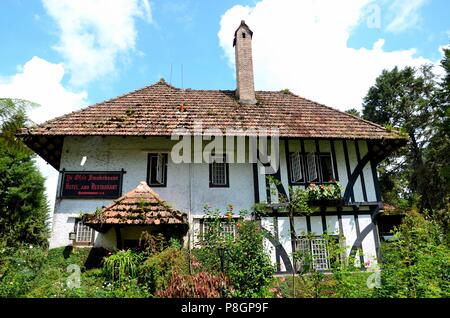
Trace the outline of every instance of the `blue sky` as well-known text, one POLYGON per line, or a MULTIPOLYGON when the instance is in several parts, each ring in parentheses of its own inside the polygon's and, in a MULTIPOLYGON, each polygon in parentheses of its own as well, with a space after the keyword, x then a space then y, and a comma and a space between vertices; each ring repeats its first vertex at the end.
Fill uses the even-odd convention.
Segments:
MULTIPOLYGON (((233 89, 235 84, 233 70, 219 42, 218 34, 222 16, 230 9, 237 5, 255 7, 258 1, 156 0, 150 2, 152 21, 134 17, 134 26, 137 34, 134 48, 118 53, 113 73, 76 85, 70 83, 71 72, 66 69, 62 84, 73 92, 86 91, 88 104, 97 102, 149 84, 163 77, 169 80, 172 66, 172 83, 176 86, 181 86, 181 67, 183 66, 184 87, 214 89, 220 88, 233 89)), ((0 9, 3 13, 0 22, 0 37, 2 45, 0 52, 0 78, 11 77, 33 56, 37 56, 51 63, 67 63, 65 57, 55 49, 61 37, 61 32, 57 22, 43 3, 37 0, 3 0, 0 4, 0 9)), ((387 31, 387 26, 395 17, 395 12, 389 11, 392 1, 384 1, 368 2, 378 4, 381 9, 381 28, 368 28, 364 23, 360 23, 351 31, 347 46, 356 49, 365 48, 370 49, 375 41, 382 37, 385 41, 384 48, 387 52, 415 48, 418 56, 435 61, 440 58, 439 47, 449 43, 450 21, 450 2, 443 0, 430 0, 426 1, 405 1, 421 3, 414 15, 418 17, 416 23, 398 32, 387 31)), ((278 1, 280 7, 285 6, 284 1, 278 1)), ((337 15, 346 14, 344 8, 337 15)), ((315 100, 321 97, 307 96, 315 100)), ((320 60, 311 62, 319 64, 320 60)), ((231 44, 232 38, 227 39, 231 44)))
MULTIPOLYGON (((169 80, 172 65, 172 81, 174 85, 181 86, 181 65, 183 65, 184 83, 193 88, 234 88, 234 75, 227 63, 218 42, 217 34, 221 16, 229 8, 236 4, 251 4, 253 1, 191 1, 179 0, 177 1, 150 1, 154 21, 150 23, 136 18, 135 25, 138 35, 136 41, 135 49, 121 55, 117 60, 117 72, 112 79, 108 77, 90 82, 74 88, 87 90, 90 102, 97 102, 149 84, 163 77, 169 80)), ((64 63, 64 58, 53 48, 59 39, 58 27, 53 18, 49 16, 41 1, 31 0, 1 0, 0 5, 1 12, 8 12, 0 22, 0 37, 3 48, 0 52, 0 76, 11 76, 17 72, 17 68, 36 55, 53 63, 64 63)), ((66 74, 63 83, 69 86, 70 74, 66 74)))
MULTIPOLYGON (((31 100, 42 106, 30 111, 31 120, 40 122, 125 93, 153 83, 163 77, 175 86, 181 87, 181 68, 183 68, 183 86, 198 89, 235 89, 233 32, 243 18, 253 31, 253 51, 256 89, 278 90, 287 88, 297 94, 342 110, 361 107, 361 100, 382 70, 405 65, 417 66, 427 63, 438 65, 441 56, 440 49, 450 44, 450 1, 442 0, 263 0, 257 1, 161 0, 1 0, 0 5, 0 97, 11 97, 31 100)), ((56 171, 38 160, 41 170, 47 178, 48 198, 53 199, 56 186, 56 171)))

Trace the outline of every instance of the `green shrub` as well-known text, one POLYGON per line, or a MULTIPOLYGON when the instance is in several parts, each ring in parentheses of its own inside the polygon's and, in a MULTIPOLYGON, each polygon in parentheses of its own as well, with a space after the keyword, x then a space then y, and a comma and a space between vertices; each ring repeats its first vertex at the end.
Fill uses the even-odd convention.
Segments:
POLYGON ((100 294, 96 297, 111 298, 147 298, 151 296, 146 289, 139 285, 136 278, 132 279, 126 278, 120 282, 112 282, 104 283, 103 287, 100 294))
POLYGON ((280 293, 279 297, 292 298, 324 298, 335 297, 336 291, 336 282, 331 275, 326 275, 320 272, 315 272, 304 275, 289 276, 278 278, 278 286, 273 292, 280 293))
POLYGON ((103 269, 105 276, 113 281, 125 282, 129 278, 136 278, 137 276, 139 263, 140 263, 142 259, 141 255, 131 250, 121 250, 103 260, 103 269))
POLYGON ((226 296, 229 292, 229 283, 223 274, 216 275, 204 272, 197 273, 192 275, 179 275, 176 271, 173 275, 169 285, 165 290, 159 291, 156 294, 157 297, 166 298, 218 298, 226 296))
POLYGON ((225 269, 225 273, 230 279, 232 285, 235 291, 233 296, 240 297, 262 297, 267 291, 268 286, 272 281, 275 270, 271 262, 269 257, 264 248, 263 242, 264 236, 258 224, 254 221, 242 221, 237 224, 238 230, 238 234, 235 241, 230 241, 225 251, 225 261, 226 265, 225 269))
MULTIPOLYGON (((219 249, 228 249, 233 243, 234 237, 228 233, 224 234, 224 227, 228 223, 236 223, 236 221, 229 217, 223 217, 218 210, 210 211, 208 206, 205 206, 205 217, 204 222, 207 223, 207 231, 203 233, 202 237, 200 238, 196 248, 191 251, 196 263, 197 261, 202 266, 196 266, 196 270, 206 270, 211 273, 216 274, 221 272, 221 261, 218 253, 219 249)), ((231 215, 229 212, 227 216, 231 215)))
POLYGON ((349 271, 342 271, 338 276, 335 271, 333 277, 335 281, 335 293, 332 297, 345 298, 369 298, 373 297, 373 289, 370 289, 367 285, 367 281, 369 278, 369 276, 375 274, 372 272, 367 272, 356 269, 353 272, 349 271))
POLYGON ((43 248, 25 244, 18 247, 8 247, 0 249, 0 297, 19 297, 23 295, 28 291, 33 280, 41 268, 46 259, 47 253, 43 248))
POLYGON ((394 237, 398 240, 383 244, 381 280, 381 288, 375 291, 378 297, 407 297, 409 298, 450 297, 450 248, 444 236, 444 231, 436 220, 427 218, 419 213, 412 213, 405 217, 401 225, 395 232, 394 237))
POLYGON ((45 262, 34 278, 30 285, 30 289, 23 297, 45 298, 50 297, 102 297, 101 294, 102 285, 105 280, 104 276, 93 275, 93 273, 100 270, 92 270, 86 271, 86 265, 94 252, 95 249, 87 248, 80 248, 78 249, 68 246, 66 247, 53 249, 49 250, 45 262), (79 265, 81 272, 81 287, 72 289, 67 287, 67 279, 72 273, 67 271, 68 265, 79 265))
POLYGON ((153 234, 146 231, 142 231, 139 241, 139 248, 142 252, 142 254, 147 256, 152 255, 156 253, 162 252, 164 249, 168 247, 167 241, 163 234, 161 233, 153 234))
POLYGON ((167 288, 172 277, 172 273, 186 274, 188 271, 187 257, 181 249, 176 247, 169 247, 159 253, 155 253, 146 259, 139 269, 139 277, 138 281, 140 285, 145 286, 148 291, 152 294, 159 290, 167 288))
POLYGON ((270 259, 265 250, 263 243, 264 235, 256 221, 247 221, 241 220, 237 222, 231 219, 227 222, 236 222, 237 234, 235 238, 230 235, 224 235, 222 230, 224 219, 219 217, 218 213, 208 214, 208 232, 204 233, 204 237, 200 248, 193 250, 194 260, 199 265, 193 266, 195 271, 207 271, 213 274, 221 273, 221 260, 219 254, 219 248, 224 250, 223 256, 224 274, 228 277, 233 288, 233 292, 232 296, 239 297, 262 297, 267 294, 268 288, 272 281, 275 270, 271 263, 270 259))
MULTIPOLYGON (((45 192, 45 180, 38 168, 31 154, 28 150, 20 151, 6 141, 2 130, 8 126, 8 121, 12 119, 4 116, 4 109, 0 109, 0 216, 0 245, 15 246, 20 249, 20 243, 26 243, 46 247, 49 232, 48 221, 49 209, 45 192)), ((10 128, 15 129, 23 126, 21 124, 9 122, 10 128), (19 125, 14 128, 15 124, 19 125)), ((0 99, 0 107, 4 106, 4 99, 0 99)))

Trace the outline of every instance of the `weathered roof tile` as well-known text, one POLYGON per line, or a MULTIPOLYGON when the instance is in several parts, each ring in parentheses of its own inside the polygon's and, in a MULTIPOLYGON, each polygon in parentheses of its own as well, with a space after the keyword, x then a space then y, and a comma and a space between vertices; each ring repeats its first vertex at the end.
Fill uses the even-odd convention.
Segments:
POLYGON ((279 128, 280 137, 313 138, 376 139, 401 139, 400 135, 389 131, 378 125, 295 95, 289 92, 260 91, 256 93, 258 103, 254 105, 240 104, 231 90, 204 90, 178 89, 161 80, 155 84, 124 95, 48 121, 36 127, 22 130, 18 135, 53 136, 86 135, 155 136, 171 136, 176 128, 194 129, 194 122, 202 122, 203 128, 217 128, 224 132, 228 128, 240 129, 279 128))
POLYGON ((118 199, 112 204, 104 208, 97 214, 85 215, 83 222, 88 225, 107 224, 133 224, 137 225, 162 224, 187 224, 187 215, 172 208, 154 192, 143 180, 137 187, 118 199))

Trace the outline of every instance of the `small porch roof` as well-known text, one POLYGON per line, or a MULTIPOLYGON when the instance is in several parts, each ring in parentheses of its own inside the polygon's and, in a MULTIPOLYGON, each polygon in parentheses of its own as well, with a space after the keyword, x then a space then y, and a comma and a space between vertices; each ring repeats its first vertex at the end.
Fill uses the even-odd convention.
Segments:
POLYGON ((146 182, 142 181, 137 187, 116 200, 111 205, 104 207, 95 214, 85 214, 83 217, 83 223, 91 227, 100 232, 105 232, 112 226, 139 225, 171 225, 188 226, 187 214, 174 209, 165 201, 161 199, 159 195, 148 186, 146 182))

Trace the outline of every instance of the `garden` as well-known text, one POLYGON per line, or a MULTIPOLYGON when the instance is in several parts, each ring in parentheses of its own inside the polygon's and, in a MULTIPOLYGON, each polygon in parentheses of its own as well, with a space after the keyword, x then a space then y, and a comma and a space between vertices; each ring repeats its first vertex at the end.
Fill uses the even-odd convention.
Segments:
POLYGON ((166 240, 162 235, 152 235, 145 232, 141 237, 139 250, 127 250, 109 251, 97 248, 75 248, 69 247, 53 249, 25 244, 18 246, 0 248, 0 297, 54 297, 146 298, 151 297, 174 298, 209 298, 228 297, 251 298, 295 298, 410 297, 450 297, 450 251, 448 239, 444 237, 440 224, 417 213, 406 217, 402 225, 395 232, 395 240, 383 246, 383 258, 380 271, 361 271, 351 259, 342 259, 340 247, 329 240, 330 258, 333 265, 329 272, 320 272, 313 269, 309 255, 294 255, 294 259, 301 264, 296 275, 277 276, 263 245, 263 235, 257 221, 235 220, 230 218, 228 222, 236 222, 237 236, 225 235, 222 230, 224 215, 214 214, 209 215, 208 230, 199 246, 190 250, 182 247, 178 240, 166 240))

